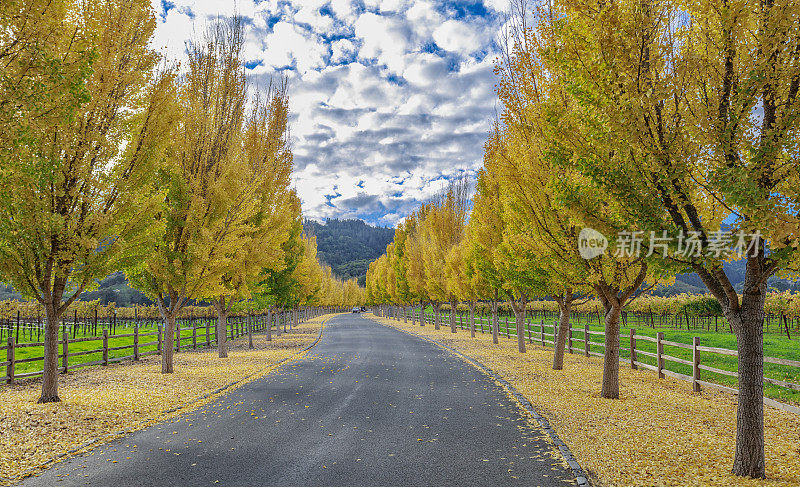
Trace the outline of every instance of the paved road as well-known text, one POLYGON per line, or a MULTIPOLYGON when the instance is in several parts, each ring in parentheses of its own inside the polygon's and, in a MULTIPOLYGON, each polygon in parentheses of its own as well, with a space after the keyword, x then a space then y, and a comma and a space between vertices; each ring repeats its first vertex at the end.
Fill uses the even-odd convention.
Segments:
POLYGON ((25 486, 80 485, 105 486, 201 486, 226 485, 325 486, 427 486, 464 485, 497 486, 505 485, 550 486, 575 485, 574 477, 537 428, 528 423, 515 403, 480 371, 425 341, 379 324, 359 315, 341 315, 329 321, 321 341, 307 357, 226 395, 208 406, 170 422, 148 428, 57 465, 37 477, 26 479, 25 486))

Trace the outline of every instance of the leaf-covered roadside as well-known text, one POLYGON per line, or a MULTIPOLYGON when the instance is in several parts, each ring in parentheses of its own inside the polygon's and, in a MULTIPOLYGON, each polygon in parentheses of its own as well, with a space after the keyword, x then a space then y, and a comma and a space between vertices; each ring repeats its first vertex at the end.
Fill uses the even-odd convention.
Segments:
POLYGON ((248 350, 247 336, 231 342, 229 357, 224 359, 217 358, 215 349, 175 354, 176 372, 170 375, 161 374, 160 357, 152 356, 135 363, 129 362, 109 367, 85 369, 62 376, 60 383, 62 402, 36 405, 39 381, 0 387, 0 485, 9 484, 23 474, 64 453, 69 452, 92 440, 122 431, 133 431, 201 406, 216 398, 217 394, 198 400, 202 397, 234 382, 243 381, 226 390, 222 394, 272 371, 276 362, 291 357, 313 342, 318 335, 321 324, 329 315, 323 315, 278 336, 273 332, 273 342, 267 342, 265 334, 253 335, 254 350, 248 350), (176 408, 183 408, 178 412, 165 413, 176 408))
POLYGON ((679 486, 702 485, 751 486, 800 486, 800 416, 771 408, 765 408, 765 425, 767 480, 737 477, 730 473, 736 434, 736 400, 729 394, 708 392, 693 393, 689 384, 667 378, 660 380, 650 372, 620 368, 620 400, 602 399, 598 394, 603 368, 602 359, 566 354, 563 371, 552 371, 552 350, 533 345, 523 355, 517 351, 516 341, 502 340, 495 346, 487 335, 472 340, 467 332, 452 334, 448 328, 437 331, 431 326, 421 327, 375 316, 380 323, 419 334, 458 350, 488 366, 513 384, 553 426, 584 468, 602 486, 679 486))

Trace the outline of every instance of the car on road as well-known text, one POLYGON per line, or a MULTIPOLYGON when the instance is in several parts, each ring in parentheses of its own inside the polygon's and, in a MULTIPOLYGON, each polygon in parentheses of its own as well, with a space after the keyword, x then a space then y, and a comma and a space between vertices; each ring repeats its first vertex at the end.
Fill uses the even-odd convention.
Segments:
POLYGON ((356 306, 352 308, 352 313, 359 313, 363 310, 360 307, 356 306))

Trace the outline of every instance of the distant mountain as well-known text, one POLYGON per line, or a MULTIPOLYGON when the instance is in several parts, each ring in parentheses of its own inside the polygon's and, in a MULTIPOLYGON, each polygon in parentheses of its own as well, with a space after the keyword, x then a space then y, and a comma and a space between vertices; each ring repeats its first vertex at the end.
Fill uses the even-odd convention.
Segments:
MULTIPOLYGON (((704 294, 709 292, 699 276, 695 273, 687 273, 676 276, 676 281, 673 285, 667 286, 660 286, 655 289, 653 293, 660 296, 669 296, 682 293, 693 294, 704 294)), ((739 259, 741 260, 725 263, 723 267, 731 283, 738 293, 741 293, 743 289, 746 264, 746 259, 739 259)), ((772 277, 768 280, 768 286, 770 290, 785 291, 800 291, 800 283, 795 280, 783 279, 772 277)))
POLYGON ((357 278, 360 285, 364 286, 369 263, 384 254, 386 246, 394 239, 394 230, 390 228, 376 227, 367 224, 361 220, 354 219, 350 220, 329 219, 323 224, 308 219, 304 223, 304 230, 307 235, 317 237, 318 256, 321 261, 331 266, 333 273, 341 279, 357 278))
POLYGON ((78 299, 88 301, 99 299, 101 303, 106 304, 110 302, 115 302, 117 307, 140 305, 150 305, 155 303, 147 298, 144 294, 137 290, 130 287, 128 280, 122 272, 115 272, 98 283, 98 289, 83 293, 78 299))
MULTIPOLYGON (((95 290, 82 293, 77 300, 84 301, 88 301, 99 300, 101 304, 105 305, 111 302, 115 302, 117 307, 140 305, 150 305, 154 303, 144 296, 144 294, 130 287, 125 275, 121 272, 114 272, 113 274, 99 281, 95 290)), ((0 301, 5 300, 25 300, 11 285, 0 283, 0 301)))
MULTIPOLYGON (((369 263, 380 256, 394 236, 394 229, 371 226, 360 220, 346 220, 330 219, 324 225, 307 219, 303 224, 306 234, 317 236, 318 256, 320 260, 330 265, 335 275, 343 279, 357 278, 360 285, 365 285, 366 273, 369 263)), ((114 301, 117 307, 154 304, 140 292, 130 287, 125 275, 121 272, 116 272, 99 281, 96 289, 82 293, 78 300, 86 301, 99 300, 102 305, 114 301)), ((22 296, 10 285, 0 282, 0 300, 23 300, 22 296)))

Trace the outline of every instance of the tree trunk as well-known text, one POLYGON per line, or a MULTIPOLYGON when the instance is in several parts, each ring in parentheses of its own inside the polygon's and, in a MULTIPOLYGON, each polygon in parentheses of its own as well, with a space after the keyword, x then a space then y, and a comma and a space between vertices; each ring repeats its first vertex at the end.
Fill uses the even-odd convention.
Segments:
POLYGON ((248 313, 247 318, 247 325, 248 341, 248 345, 249 349, 253 349, 254 348, 252 331, 252 324, 251 315, 252 314, 248 313))
POLYGON ((498 316, 498 305, 497 298, 491 302, 492 318, 492 338, 493 344, 499 344, 499 334, 498 327, 499 323, 498 316))
POLYGON ((57 313, 55 305, 51 304, 44 305, 46 321, 44 343, 44 357, 41 395, 37 403, 59 402, 58 389, 58 341, 59 321, 60 317, 57 313))
POLYGON ((455 301, 451 301, 450 304, 451 309, 450 310, 450 323, 451 333, 455 333, 457 332, 456 325, 456 307, 457 303, 455 301))
POLYGON ((272 340, 272 311, 271 309, 267 311, 266 326, 266 338, 267 342, 272 340))
POLYGON ((426 320, 425 313, 426 303, 421 301, 420 304, 420 314, 419 316, 420 326, 424 328, 426 320))
POLYGON ((737 429, 735 453, 732 473, 738 476, 758 478, 765 478, 765 463, 763 417, 763 331, 764 309, 768 278, 774 270, 769 268, 766 261, 765 244, 762 239, 758 244, 757 255, 748 255, 746 266, 741 305, 734 289, 721 267, 714 269, 705 268, 698 264, 693 267, 708 288, 720 303, 724 314, 737 337, 738 359, 738 386, 737 429))
POLYGON ((228 358, 227 341, 227 318, 228 316, 225 310, 221 307, 215 306, 217 313, 217 321, 218 351, 218 358, 228 358))
POLYGON ((560 311, 560 317, 558 333, 555 348, 552 366, 553 370, 562 370, 566 341, 569 334, 571 309, 572 305, 572 294, 569 290, 562 296, 553 296, 554 300, 558 303, 560 311))
POLYGON ((621 311, 621 305, 609 303, 606 305, 605 326, 605 347, 603 377, 601 397, 612 399, 619 399, 619 322, 621 311))
POLYGON ((512 301, 512 305, 515 317, 515 323, 518 345, 518 350, 521 354, 526 352, 525 334, 524 332, 526 317, 526 301, 523 299, 521 303, 517 303, 516 301, 512 301))
POLYGON ((433 305, 434 309, 434 324, 435 330, 439 330, 440 328, 440 310, 441 304, 437 303, 433 305))
POLYGON ((748 286, 746 275, 745 292, 742 297, 742 305, 737 316, 729 310, 726 314, 737 333, 739 388, 737 414, 737 427, 736 446, 733 469, 734 475, 764 478, 765 474, 763 386, 763 326, 766 285, 756 286, 748 286))
POLYGON ((471 338, 475 338, 476 334, 475 319, 475 308, 476 304, 475 301, 470 301, 469 303, 470 319, 470 328, 471 338))
POLYGON ((173 373, 174 371, 173 363, 174 347, 174 340, 177 316, 177 311, 175 312, 167 313, 165 320, 165 328, 162 347, 162 374, 173 373))

